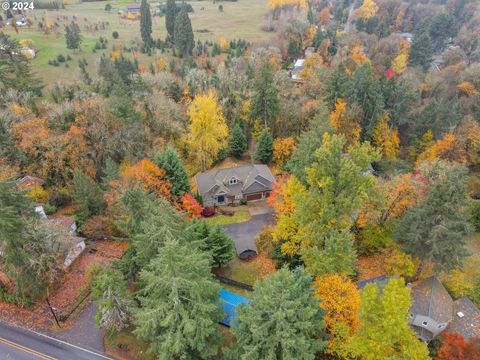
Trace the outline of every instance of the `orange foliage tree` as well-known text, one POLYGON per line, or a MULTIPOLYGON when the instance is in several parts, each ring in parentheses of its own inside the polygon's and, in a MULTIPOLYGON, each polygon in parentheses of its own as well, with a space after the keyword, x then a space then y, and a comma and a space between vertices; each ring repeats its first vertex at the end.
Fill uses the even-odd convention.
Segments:
POLYGON ((330 117, 330 121, 335 130, 339 133, 344 135, 347 140, 346 146, 352 145, 358 143, 360 138, 361 128, 358 121, 355 117, 353 113, 347 109, 347 104, 345 100, 339 98, 336 103, 334 111, 331 112, 330 117))
POLYGON ((446 133, 443 138, 438 140, 434 144, 429 147, 421 154, 419 156, 417 160, 417 165, 425 161, 431 161, 437 159, 452 161, 463 163, 466 161, 466 155, 465 150, 457 136, 451 133, 446 133))
POLYGON ((292 154, 295 149, 295 142, 292 137, 283 138, 283 139, 279 138, 275 139, 272 146, 273 148, 273 161, 279 168, 283 168, 284 166, 290 158, 292 154))
POLYGON ((475 85, 470 82, 462 82, 456 86, 461 91, 468 96, 473 96, 478 94, 479 92, 475 87, 475 85))
POLYGON ((182 208, 188 213, 190 218, 200 218, 200 216, 203 210, 203 208, 193 196, 189 193, 184 193, 184 194, 181 199, 182 208))
POLYGON ((169 198, 170 194, 171 185, 170 181, 165 178, 165 171, 149 160, 143 159, 133 165, 126 167, 122 172, 122 178, 129 187, 133 187, 136 185, 140 186, 144 190, 151 191, 158 196, 169 198))

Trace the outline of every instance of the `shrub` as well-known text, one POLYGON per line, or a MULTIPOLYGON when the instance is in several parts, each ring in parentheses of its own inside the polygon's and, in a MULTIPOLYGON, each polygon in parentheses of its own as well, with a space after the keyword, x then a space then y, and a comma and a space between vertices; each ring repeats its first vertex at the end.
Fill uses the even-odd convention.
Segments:
POLYGON ((107 5, 106 3, 104 10, 107 11, 111 11, 112 9, 112 5, 108 3, 107 5))
POLYGON ((112 36, 114 39, 118 39, 119 37, 119 33, 116 31, 115 30, 112 34, 112 36))
POLYGON ((57 54, 57 61, 60 63, 62 63, 66 61, 66 59, 64 55, 63 54, 59 54, 58 56, 57 54))
POLYGON ((52 205, 47 203, 47 204, 44 205, 44 210, 46 215, 50 215, 54 214, 57 210, 57 208, 56 207, 52 205))
POLYGON ((61 190, 56 190, 52 191, 50 195, 48 200, 49 204, 58 208, 67 206, 71 201, 71 198, 65 189, 59 189, 61 190))
POLYGON ((475 231, 480 231, 480 200, 472 200, 472 202, 470 208, 470 213, 469 220, 472 226, 474 227, 475 231))
POLYGON ((27 196, 31 199, 36 202, 42 203, 46 201, 48 197, 48 194, 46 190, 45 190, 41 187, 35 187, 27 193, 27 196))

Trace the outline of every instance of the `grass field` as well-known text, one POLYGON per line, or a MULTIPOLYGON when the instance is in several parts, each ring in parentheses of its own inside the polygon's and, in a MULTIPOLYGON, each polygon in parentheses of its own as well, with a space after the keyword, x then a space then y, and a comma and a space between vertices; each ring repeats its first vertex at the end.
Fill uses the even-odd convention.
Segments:
POLYGON ((211 224, 221 225, 237 223, 245 222, 251 219, 251 214, 246 210, 242 210, 240 211, 236 211, 233 216, 221 215, 217 215, 213 217, 204 220, 211 224))
MULTIPOLYGON (((120 36, 115 42, 119 46, 130 46, 135 42, 140 43, 139 21, 132 21, 121 19, 118 10, 124 10, 126 5, 135 1, 117 0, 115 1, 79 2, 67 4, 65 9, 56 11, 30 10, 25 14, 33 23, 32 28, 19 28, 19 34, 15 33, 11 27, 4 29, 7 34, 17 39, 31 39, 35 48, 39 51, 38 56, 32 60, 32 66, 35 73, 47 84, 63 80, 73 80, 78 79, 78 60, 84 58, 88 61, 88 71, 94 72, 96 61, 104 52, 107 56, 111 53, 112 32, 117 31, 120 36), (83 38, 81 51, 66 50, 64 34, 64 26, 75 18, 81 29, 83 38), (59 24, 56 33, 45 34, 38 29, 38 23, 46 16, 50 22, 59 24), (63 64, 58 67, 48 65, 48 61, 61 54, 72 58, 67 67, 63 64), (109 49, 92 52, 94 46, 101 35, 109 40, 109 49), (108 23, 106 30, 86 30, 99 23, 108 23), (108 2, 114 7, 109 13, 103 9, 108 2)), ((221 36, 228 40, 235 39, 245 39, 251 42, 267 41, 273 34, 261 31, 262 18, 266 11, 266 0, 240 0, 236 2, 221 2, 224 8, 223 12, 218 11, 218 3, 214 4, 206 1, 190 1, 195 11, 190 15, 194 32, 196 39, 218 40, 221 36)), ((166 38, 165 17, 153 16, 153 38, 166 38)), ((138 62, 148 64, 153 63, 153 57, 141 54, 138 62)), ((159 2, 151 2, 152 14, 158 6, 159 2)))

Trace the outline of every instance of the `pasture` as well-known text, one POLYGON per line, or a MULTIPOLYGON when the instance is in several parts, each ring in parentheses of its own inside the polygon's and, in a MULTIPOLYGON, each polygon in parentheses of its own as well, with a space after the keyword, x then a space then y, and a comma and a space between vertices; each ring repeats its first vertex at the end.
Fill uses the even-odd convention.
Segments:
MULTIPOLYGON (((109 56, 114 44, 117 48, 130 47, 137 47, 141 42, 139 29, 140 25, 138 20, 132 20, 122 19, 118 12, 125 10, 125 6, 134 2, 125 0, 114 1, 78 2, 66 2, 65 9, 55 10, 36 9, 27 11, 26 16, 33 24, 29 27, 18 27, 18 34, 9 26, 1 30, 18 40, 25 39, 32 40, 34 48, 38 50, 38 55, 32 61, 32 69, 47 85, 61 80, 65 81, 78 79, 78 60, 85 58, 88 63, 88 70, 93 73, 98 58, 104 53, 109 56), (80 27, 83 40, 80 51, 68 50, 65 43, 64 26, 74 20, 80 27), (52 66, 47 63, 59 55, 70 56, 71 60, 58 66, 52 66), (93 51, 95 44, 101 36, 109 40, 107 49, 93 51), (39 28, 39 23, 47 21, 54 25, 54 29, 47 34, 39 28), (116 41, 111 36, 114 31, 119 32, 119 37, 116 41), (104 11, 107 4, 112 6, 111 11, 104 11)), ((272 37, 272 33, 263 32, 261 28, 263 17, 266 12, 266 0, 241 0, 234 2, 190 1, 195 13, 190 13, 195 39, 210 40, 216 41, 222 37, 228 40, 237 39, 243 39, 253 42, 265 41, 272 37), (219 4, 223 4, 223 12, 219 12, 219 4)), ((152 17, 153 38, 166 39, 165 17, 157 15, 152 17)), ((140 54, 138 59, 140 63, 151 64, 155 59, 144 54, 140 54)), ((160 2, 150 2, 151 10, 153 16, 159 7, 160 2)), ((127 57, 132 55, 123 53, 127 57)))

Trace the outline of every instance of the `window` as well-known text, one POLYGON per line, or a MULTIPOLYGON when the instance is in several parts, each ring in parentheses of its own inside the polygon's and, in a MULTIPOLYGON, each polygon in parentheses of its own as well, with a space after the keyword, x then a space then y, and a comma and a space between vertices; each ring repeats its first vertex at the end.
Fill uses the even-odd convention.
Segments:
POLYGON ((229 180, 229 185, 234 185, 238 183, 238 179, 234 177, 229 180))
POLYGON ((427 326, 428 324, 428 322, 427 321, 423 321, 422 324, 422 325, 427 326))

